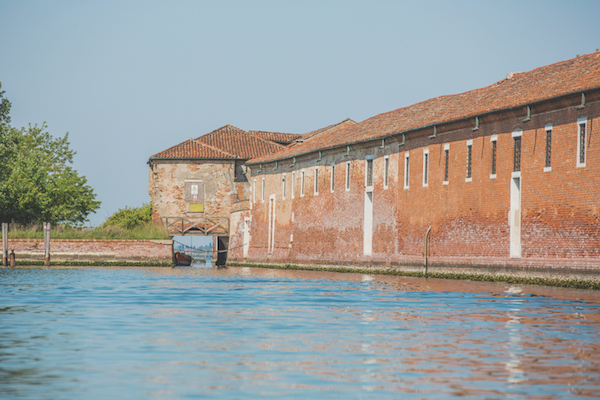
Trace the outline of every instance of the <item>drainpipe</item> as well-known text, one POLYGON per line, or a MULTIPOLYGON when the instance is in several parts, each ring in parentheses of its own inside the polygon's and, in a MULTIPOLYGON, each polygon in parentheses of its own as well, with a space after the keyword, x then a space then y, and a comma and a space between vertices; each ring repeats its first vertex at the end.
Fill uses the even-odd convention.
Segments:
POLYGON ((431 228, 431 226, 429 226, 426 232, 424 242, 424 259, 425 275, 427 275, 428 271, 428 243, 429 235, 431 228))

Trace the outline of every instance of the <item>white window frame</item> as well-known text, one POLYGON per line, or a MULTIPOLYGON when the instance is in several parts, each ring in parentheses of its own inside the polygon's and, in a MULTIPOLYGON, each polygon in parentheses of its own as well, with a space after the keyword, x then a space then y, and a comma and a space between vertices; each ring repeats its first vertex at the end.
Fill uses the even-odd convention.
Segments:
MULTIPOLYGON (((512 177, 516 177, 515 172, 519 172, 518 178, 519 176, 520 178, 520 173, 522 169, 523 151, 523 139, 522 141, 523 134, 523 130, 521 129, 516 129, 516 130, 512 132, 511 136, 513 139, 517 138, 521 138, 520 158, 519 161, 520 171, 513 171, 512 177)), ((514 167, 514 152, 513 154, 513 169, 514 167)), ((514 142, 513 145, 514 147, 514 142)))
MULTIPOLYGON (((546 124, 545 126, 546 140, 544 141, 545 145, 544 147, 545 151, 545 155, 544 164, 546 163, 547 151, 547 139, 548 131, 550 131, 552 136, 553 126, 553 124, 546 124)), ((545 166, 543 170, 545 172, 551 172, 551 166, 545 166)), ((550 146, 552 149, 552 139, 551 142, 550 146)))
POLYGON ((404 157, 404 189, 409 189, 409 182, 410 175, 409 177, 410 169, 410 152, 406 150, 404 157))
POLYGON ((319 167, 315 167, 314 170, 314 195, 318 195, 319 193, 319 167))
POLYGON ((586 167, 587 155, 587 148, 586 144, 588 137, 588 133, 587 129, 588 123, 587 124, 588 118, 586 117, 582 117, 577 119, 577 146, 576 163, 577 161, 576 168, 586 167), (585 136, 582 144, 581 142, 580 137, 580 129, 583 124, 585 131, 585 136), (583 147, 584 161, 580 162, 581 145, 583 147))
POLYGON ((331 163, 330 165, 331 167, 330 171, 331 171, 330 190, 332 193, 335 191, 335 163, 331 163))
MULTIPOLYGON (((490 137, 490 143, 495 142, 496 144, 496 158, 495 163, 496 171, 497 173, 498 166, 497 161, 498 163, 497 152, 497 142, 498 136, 499 135, 495 134, 490 137)), ((490 175, 490 179, 495 179, 497 178, 497 174, 492 174, 492 172, 490 175)))
POLYGON ((262 186, 261 201, 264 202, 265 200, 265 188, 266 190, 265 183, 265 177, 263 177, 262 180, 262 186))
POLYGON ((351 163, 350 161, 346 161, 346 165, 345 184, 345 191, 350 191, 351 175, 350 173, 351 163))
POLYGON ((295 171, 293 171, 292 173, 292 177, 291 194, 291 198, 294 199, 295 197, 295 171))
POLYGON ((365 156, 365 180, 364 184, 365 188, 365 191, 370 192, 374 191, 373 190, 374 180, 374 155, 369 155, 365 156), (372 168, 371 173, 372 173, 371 180, 371 186, 367 186, 368 178, 368 163, 370 160, 372 164, 372 168))
POLYGON ((282 176, 282 199, 285 199, 286 197, 286 183, 287 185, 286 177, 286 173, 283 173, 282 176))
POLYGON ((465 178, 465 182, 472 182, 473 166, 473 159, 472 154, 473 150, 472 145, 473 147, 473 140, 471 139, 466 141, 467 151, 467 176, 469 172, 468 170, 469 166, 469 162, 471 166, 471 176, 465 178), (469 147, 471 147, 471 155, 469 160, 469 158, 469 147))
POLYGON ((305 187, 305 171, 303 168, 301 171, 301 190, 300 197, 304 197, 305 187))
POLYGON ((429 149, 424 147, 423 152, 423 175, 422 186, 424 187, 428 187, 428 183, 429 165, 429 149))
POLYGON ((254 179, 253 182, 252 195, 253 193, 253 202, 256 203, 256 179, 254 179))
POLYGON ((446 172, 446 163, 448 163, 448 180, 445 180, 441 183, 444 185, 449 185, 449 158, 448 160, 450 147, 449 143, 445 143, 443 147, 444 153, 444 176, 446 172), (448 151, 448 153, 446 156, 446 151, 448 151))
POLYGON ((389 188, 389 172, 390 160, 389 155, 385 155, 387 156, 384 156, 384 183, 383 187, 385 191, 386 190, 389 188))

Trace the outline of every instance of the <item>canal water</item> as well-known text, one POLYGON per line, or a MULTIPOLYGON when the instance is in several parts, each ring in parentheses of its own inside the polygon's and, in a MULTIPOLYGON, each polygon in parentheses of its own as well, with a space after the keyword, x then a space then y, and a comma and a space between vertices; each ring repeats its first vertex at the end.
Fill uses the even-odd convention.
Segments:
POLYGON ((334 273, 237 268, 215 269, 204 267, 176 268, 0 268, 0 399, 247 399, 251 398, 322 399, 472 398, 551 399, 600 397, 600 296, 599 292, 501 284, 334 273))

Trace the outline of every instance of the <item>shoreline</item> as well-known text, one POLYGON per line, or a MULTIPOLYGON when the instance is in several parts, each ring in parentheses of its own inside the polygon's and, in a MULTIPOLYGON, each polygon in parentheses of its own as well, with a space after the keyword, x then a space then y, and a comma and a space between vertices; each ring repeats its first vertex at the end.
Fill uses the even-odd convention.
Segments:
POLYGON ((262 263, 261 263, 230 261, 225 266, 289 270, 299 270, 380 275, 403 276, 423 278, 430 278, 487 282, 501 282, 511 284, 521 284, 595 290, 600 290, 600 271, 578 270, 567 270, 571 273, 565 274, 565 269, 539 268, 528 268, 519 270, 507 268, 498 269, 482 267, 440 267, 430 266, 426 271, 424 266, 362 266, 315 264, 262 263))
MULTIPOLYGON (((83 266, 114 267, 112 266, 125 267, 174 267, 173 263, 169 261, 98 261, 100 260, 92 261, 87 261, 83 260, 79 261, 67 261, 64 260, 60 261, 50 261, 50 267, 55 266, 83 266)), ((16 260, 15 267, 24 266, 45 266, 45 262, 37 260, 16 260)), ((8 266, 7 266, 1 268, 11 268, 13 267, 8 266)))

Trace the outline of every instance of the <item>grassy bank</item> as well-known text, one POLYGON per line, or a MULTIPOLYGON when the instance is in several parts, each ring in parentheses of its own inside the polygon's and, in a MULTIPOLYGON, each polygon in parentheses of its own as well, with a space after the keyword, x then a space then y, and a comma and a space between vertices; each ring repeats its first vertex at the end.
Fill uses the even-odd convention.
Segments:
MULTIPOLYGON (((113 226, 93 228, 77 228, 65 226, 53 226, 51 230, 51 239, 126 239, 132 240, 151 239, 171 239, 164 226, 149 222, 133 228, 126 229, 120 226, 113 226)), ((10 224, 8 235, 9 239, 43 239, 43 230, 42 225, 35 225, 23 226, 10 224)))
POLYGON ((385 275, 427 278, 452 279, 488 282, 501 282, 511 284, 520 284, 550 286, 579 289, 600 290, 600 281, 596 280, 577 279, 569 278, 554 278, 528 277, 512 275, 478 274, 446 272, 430 272, 426 274, 422 272, 403 270, 399 268, 369 268, 351 267, 319 266, 283 264, 261 264, 228 262, 228 266, 254 267, 261 268, 292 270, 324 271, 329 272, 352 273, 375 275, 385 275))

